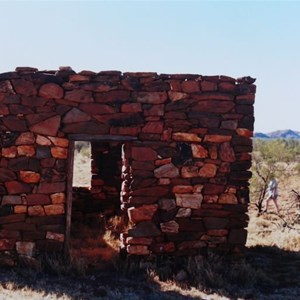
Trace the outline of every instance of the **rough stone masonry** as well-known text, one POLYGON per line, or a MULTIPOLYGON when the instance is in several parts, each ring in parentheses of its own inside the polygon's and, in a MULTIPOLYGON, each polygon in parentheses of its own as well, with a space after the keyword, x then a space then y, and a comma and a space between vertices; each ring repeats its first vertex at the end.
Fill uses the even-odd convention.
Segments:
POLYGON ((70 68, 61 68, 57 71, 39 71, 33 68, 19 67, 15 71, 0 74, 0 260, 12 264, 18 261, 18 257, 36 257, 44 251, 63 251, 68 235, 67 217, 72 206, 68 201, 68 156, 71 140, 78 135, 93 139, 123 141, 121 207, 132 224, 132 228, 122 234, 122 240, 129 255, 147 255, 151 253, 168 253, 172 255, 187 255, 198 253, 201 249, 214 248, 233 252, 242 250, 246 240, 247 208, 249 195, 248 182, 250 176, 253 125, 254 121, 253 108, 256 88, 251 77, 236 79, 225 76, 208 76, 185 74, 123 73, 116 71, 102 71, 97 73, 89 71, 75 72, 70 68))

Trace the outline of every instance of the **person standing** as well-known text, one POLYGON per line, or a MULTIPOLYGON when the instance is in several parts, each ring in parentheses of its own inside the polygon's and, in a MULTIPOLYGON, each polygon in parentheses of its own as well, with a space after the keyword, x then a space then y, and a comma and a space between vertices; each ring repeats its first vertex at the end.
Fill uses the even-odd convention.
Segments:
POLYGON ((270 181, 268 185, 268 197, 266 201, 266 207, 264 211, 265 212, 267 212, 269 207, 269 204, 272 200, 276 208, 278 214, 279 212, 279 207, 277 202, 278 196, 278 184, 274 176, 272 176, 270 181))

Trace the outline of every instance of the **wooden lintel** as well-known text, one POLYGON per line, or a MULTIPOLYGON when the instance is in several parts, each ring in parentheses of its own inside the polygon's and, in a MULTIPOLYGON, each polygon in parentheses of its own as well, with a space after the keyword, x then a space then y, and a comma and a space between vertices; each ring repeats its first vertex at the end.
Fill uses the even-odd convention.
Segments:
POLYGON ((68 137, 70 140, 77 141, 133 141, 137 140, 137 137, 129 136, 110 135, 97 135, 79 134, 69 134, 68 137))

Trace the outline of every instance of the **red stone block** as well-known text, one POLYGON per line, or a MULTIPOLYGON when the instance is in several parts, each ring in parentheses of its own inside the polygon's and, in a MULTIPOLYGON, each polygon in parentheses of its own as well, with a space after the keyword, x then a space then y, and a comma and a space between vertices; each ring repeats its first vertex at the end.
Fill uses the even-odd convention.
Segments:
POLYGON ((53 183, 41 182, 38 187, 37 192, 37 193, 44 194, 50 194, 60 192, 64 192, 65 190, 65 182, 57 182, 53 183))
POLYGON ((32 171, 25 171, 21 170, 20 173, 20 178, 23 182, 28 183, 35 183, 39 182, 41 177, 40 174, 32 171))
POLYGON ((207 183, 205 184, 204 185, 203 194, 208 195, 218 195, 225 191, 225 187, 224 185, 220 185, 207 183))
POLYGON ((119 90, 117 91, 110 91, 106 93, 96 93, 94 94, 95 100, 95 102, 106 103, 123 103, 128 101, 129 103, 130 92, 125 90, 119 90))
POLYGON ((166 102, 167 98, 167 93, 165 92, 134 92, 133 94, 133 98, 137 100, 135 101, 142 103, 157 104, 161 104, 166 102))
POLYGON ((8 115, 9 113, 8 106, 4 104, 0 104, 0 115, 8 115))
POLYGON ((30 194, 32 195, 27 195, 26 200, 27 198, 27 204, 31 206, 32 205, 44 205, 51 204, 51 200, 49 196, 44 194, 30 194))
POLYGON ((219 154, 222 161, 229 162, 234 162, 235 160, 235 154, 233 149, 230 144, 231 143, 226 142, 224 143, 222 143, 220 147, 220 151, 219 154))
POLYGON ((75 102, 83 103, 87 103, 94 102, 94 100, 91 92, 82 90, 80 89, 74 89, 76 90, 67 91, 65 95, 64 99, 69 100, 75 102))
POLYGON ((36 124, 30 127, 30 129, 32 132, 44 135, 55 136, 57 135, 57 132, 60 126, 61 118, 60 116, 55 116, 46 120, 36 124))
POLYGON ((9 194, 17 194, 30 193, 32 189, 31 185, 22 182, 14 181, 10 181, 5 183, 5 186, 9 194))
POLYGON ((164 186, 153 186, 151 187, 147 187, 139 189, 134 190, 132 193, 133 196, 143 196, 148 195, 146 196, 151 197, 155 196, 158 197, 162 197, 167 195, 169 191, 169 188, 164 186))
POLYGON ((154 245, 149 248, 155 253, 171 253, 175 251, 175 244, 172 242, 168 242, 166 243, 160 243, 152 244, 154 245))
POLYGON ((193 93, 201 91, 200 90, 200 86, 198 85, 200 85, 199 81, 198 81, 186 80, 188 81, 184 81, 181 83, 182 89, 182 91, 188 93, 193 93))
POLYGON ((142 129, 143 132, 146 133, 158 133, 158 134, 163 132, 163 123, 161 122, 147 122, 145 126, 142 129))
POLYGON ((110 129, 110 133, 113 135, 122 135, 137 136, 141 131, 141 127, 137 126, 138 127, 113 127, 110 129))
POLYGON ((116 109, 109 105, 96 103, 91 103, 87 104, 81 104, 79 107, 81 110, 89 114, 93 115, 112 114, 116 113, 117 112, 116 109))
POLYGON ((2 118, 3 123, 7 128, 8 130, 12 131, 23 132, 28 131, 27 125, 25 121, 25 120, 19 118, 15 116, 9 116, 9 115, 2 118))
POLYGON ((0 168, 0 182, 2 182, 11 181, 16 179, 16 174, 12 170, 5 168, 0 168))
POLYGON ((15 240, 7 239, 0 239, 0 251, 5 251, 13 249, 15 245, 15 240))
POLYGON ((121 108, 121 112, 130 113, 138 112, 142 112, 142 107, 140 103, 125 103, 123 104, 122 104, 121 108))
POLYGON ((17 149, 18 156, 20 156, 33 157, 35 154, 35 147, 30 145, 20 145, 22 146, 18 146, 17 149))
POLYGON ((151 205, 143 205, 139 207, 136 208, 132 207, 127 210, 128 216, 130 221, 136 224, 143 221, 151 221, 153 217, 157 210, 158 206, 157 204, 153 204, 151 205))
POLYGON ((235 106, 235 104, 231 101, 230 100, 226 101, 221 101, 218 99, 213 99, 209 100, 201 100, 198 105, 197 105, 192 109, 197 112, 216 113, 227 113, 232 111, 235 106))
POLYGON ((35 138, 33 133, 31 132, 23 132, 25 133, 21 133, 20 135, 17 139, 15 143, 17 145, 31 145, 35 143, 35 138))
POLYGON ((47 83, 43 85, 42 85, 39 91, 39 96, 40 96, 47 99, 53 98, 51 99, 59 99, 63 98, 64 94, 64 90, 57 84, 53 83, 47 83))
POLYGON ((64 117, 62 121, 64 123, 76 123, 83 122, 91 120, 91 119, 90 115, 82 111, 77 108, 72 108, 64 117))
POLYGON ((156 151, 151 148, 145 147, 132 147, 132 158, 139 161, 145 161, 156 160, 157 159, 157 155, 156 151))
POLYGON ((147 222, 142 222, 138 224, 137 225, 137 226, 133 228, 128 230, 128 236, 133 237, 151 237, 158 236, 162 233, 160 231, 155 224, 149 221, 145 221, 147 222))
POLYGON ((27 96, 32 96, 36 95, 37 92, 36 89, 31 81, 29 81, 22 79, 13 79, 12 82, 14 89, 16 92, 16 93, 27 96))

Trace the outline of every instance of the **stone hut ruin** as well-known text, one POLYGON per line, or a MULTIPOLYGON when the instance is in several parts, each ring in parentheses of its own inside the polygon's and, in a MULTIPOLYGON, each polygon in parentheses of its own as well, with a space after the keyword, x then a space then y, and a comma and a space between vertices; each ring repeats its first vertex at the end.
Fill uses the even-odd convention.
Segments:
POLYGON ((254 121, 253 108, 256 88, 251 77, 236 79, 225 76, 208 76, 185 74, 123 73, 116 71, 102 71, 97 73, 89 71, 75 72, 70 68, 61 68, 57 71, 39 71, 33 68, 19 67, 15 72, 0 73, 0 261, 13 264, 23 257, 35 258, 45 251, 68 252, 73 224, 89 213, 95 217, 93 230, 99 230, 104 219, 117 215, 122 217, 125 224, 120 239, 122 248, 130 255, 166 254, 175 255, 190 255, 209 248, 214 248, 222 251, 239 252, 246 243, 247 207, 249 198, 248 181, 250 176, 253 125, 254 121), (91 148, 91 188, 72 187, 74 149, 76 141, 89 141, 91 148))

